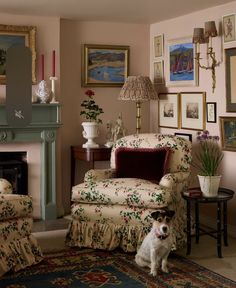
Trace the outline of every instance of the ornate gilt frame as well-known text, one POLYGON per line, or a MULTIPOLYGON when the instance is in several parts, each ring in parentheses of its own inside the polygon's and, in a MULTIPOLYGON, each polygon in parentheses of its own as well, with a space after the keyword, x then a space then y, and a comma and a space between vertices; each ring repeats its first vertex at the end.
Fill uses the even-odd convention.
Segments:
MULTIPOLYGON (((14 36, 21 36, 25 37, 25 46, 30 48, 30 49, 32 53, 32 83, 36 85, 36 27, 34 26, 26 26, 6 25, 0 24, 0 37, 4 35, 14 36)), ((5 84, 6 82, 6 78, 5 74, 0 74, 0 84, 5 84)), ((4 44, 3 42, 2 44, 0 40, 0 48, 4 44)), ((6 59, 2 58, 3 64, 4 66, 4 60, 6 59)), ((0 60, 0 64, 1 66, 1 62, 0 60)), ((1 58, 1 53, 0 56, 1 58)))

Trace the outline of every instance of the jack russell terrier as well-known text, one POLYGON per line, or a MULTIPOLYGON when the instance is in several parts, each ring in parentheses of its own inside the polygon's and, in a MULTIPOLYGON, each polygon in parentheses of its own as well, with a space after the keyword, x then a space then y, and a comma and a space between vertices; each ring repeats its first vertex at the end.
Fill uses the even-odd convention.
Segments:
POLYGON ((173 241, 171 234, 170 222, 175 213, 174 211, 165 209, 160 209, 150 214, 154 220, 153 225, 151 230, 144 239, 135 257, 135 261, 139 266, 143 267, 147 267, 151 268, 150 273, 151 275, 156 276, 158 267, 161 265, 161 270, 166 273, 168 273, 167 263, 167 259, 172 247, 173 241))

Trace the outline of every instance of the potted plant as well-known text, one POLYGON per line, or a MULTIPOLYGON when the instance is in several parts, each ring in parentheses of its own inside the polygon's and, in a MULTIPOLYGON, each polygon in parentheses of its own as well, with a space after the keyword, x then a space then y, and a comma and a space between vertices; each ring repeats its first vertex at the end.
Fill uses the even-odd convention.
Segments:
POLYGON ((201 190, 204 196, 209 197, 213 197, 217 195, 221 177, 217 172, 220 164, 223 158, 223 153, 219 144, 219 136, 210 136, 209 132, 207 130, 197 133, 197 141, 199 145, 198 149, 195 154, 196 161, 194 162, 194 166, 200 171, 198 176, 201 190))
POLYGON ((89 121, 83 122, 82 123, 83 129, 84 129, 83 133, 83 137, 87 139, 88 141, 84 144, 83 145, 84 148, 95 148, 99 146, 99 145, 94 142, 94 138, 98 137, 99 133, 98 126, 99 123, 102 123, 102 121, 99 117, 100 114, 104 113, 102 108, 101 108, 96 104, 94 99, 93 98, 94 94, 95 95, 94 91, 93 91, 89 89, 85 93, 88 97, 89 98, 82 101, 81 106, 84 109, 79 114, 89 121))

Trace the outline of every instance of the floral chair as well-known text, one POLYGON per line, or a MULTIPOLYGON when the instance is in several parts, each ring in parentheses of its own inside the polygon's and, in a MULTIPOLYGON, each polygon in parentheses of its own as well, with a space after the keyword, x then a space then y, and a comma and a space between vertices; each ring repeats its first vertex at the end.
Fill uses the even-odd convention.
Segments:
POLYGON ((67 245, 71 246, 86 247, 110 250, 120 247, 125 251, 132 252, 136 251, 141 244, 143 239, 150 230, 152 223, 151 213, 159 208, 167 207, 175 211, 175 216, 173 222, 173 235, 174 239, 173 250, 183 246, 186 242, 185 227, 185 204, 180 193, 186 190, 190 173, 191 153, 191 142, 185 139, 172 135, 150 134, 140 134, 138 135, 130 135, 117 140, 112 148, 111 157, 111 169, 92 170, 88 171, 85 176, 84 183, 77 185, 72 188, 72 205, 71 210, 72 218, 67 235, 66 240, 67 245), (159 183, 153 183, 152 181, 135 178, 116 178, 117 169, 115 159, 117 150, 121 147, 140 148, 146 148, 150 150, 156 148, 168 147, 170 154, 166 174, 160 179, 159 183))
POLYGON ((0 179, 0 276, 9 271, 17 271, 30 265, 35 264, 42 260, 42 254, 36 240, 31 234, 31 230, 33 222, 32 217, 32 201, 30 197, 25 195, 10 194, 12 191, 12 185, 5 179, 0 179))

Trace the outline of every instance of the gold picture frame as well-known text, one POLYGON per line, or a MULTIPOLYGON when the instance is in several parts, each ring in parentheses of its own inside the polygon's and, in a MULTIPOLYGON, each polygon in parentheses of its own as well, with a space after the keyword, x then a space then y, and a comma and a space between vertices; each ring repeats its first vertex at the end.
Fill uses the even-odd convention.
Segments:
POLYGON ((0 84, 5 84, 6 82, 6 73, 5 68, 6 56, 6 52, 8 48, 15 44, 23 44, 27 47, 29 47, 32 53, 32 83, 36 85, 36 27, 34 26, 26 26, 6 25, 0 24, 0 84))
POLYGON ((236 117, 221 116, 219 117, 220 121, 220 125, 221 139, 222 149, 226 151, 236 151, 236 133, 235 135, 236 127, 236 117))
POLYGON ((129 72, 129 46, 109 45, 83 44, 82 47, 82 69, 81 73, 82 77, 82 87, 99 87, 122 86, 128 76, 129 72))
POLYGON ((159 93, 158 97, 159 101, 159 127, 172 128, 179 128, 180 103, 179 98, 179 93, 159 93))

